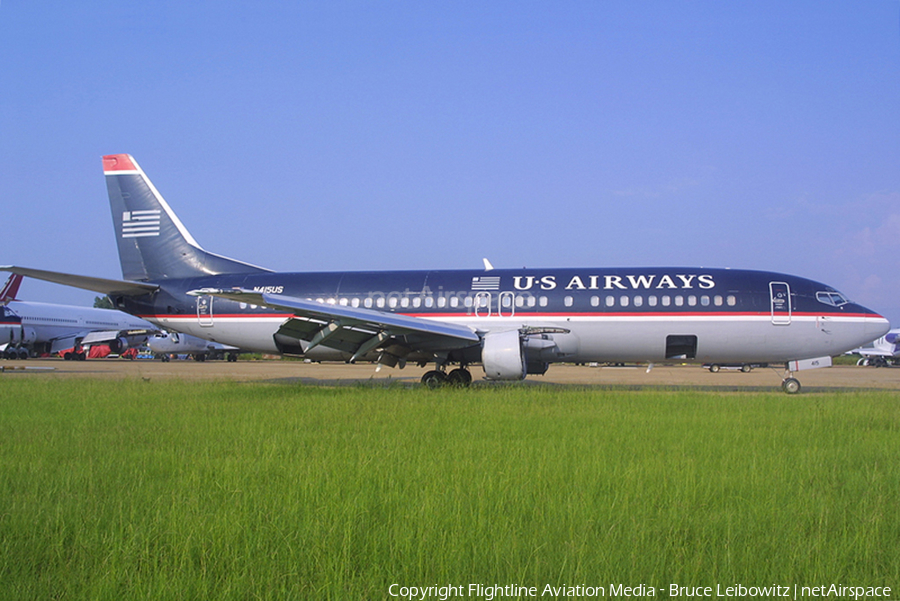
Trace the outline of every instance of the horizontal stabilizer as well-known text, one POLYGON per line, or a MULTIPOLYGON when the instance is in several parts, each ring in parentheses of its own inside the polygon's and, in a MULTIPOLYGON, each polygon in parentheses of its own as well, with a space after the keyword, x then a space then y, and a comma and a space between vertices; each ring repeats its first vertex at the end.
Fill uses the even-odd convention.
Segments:
POLYGON ((0 271, 5 271, 37 279, 102 293, 113 296, 141 296, 156 291, 159 287, 155 285, 126 281, 99 278, 13 266, 0 266, 0 271))

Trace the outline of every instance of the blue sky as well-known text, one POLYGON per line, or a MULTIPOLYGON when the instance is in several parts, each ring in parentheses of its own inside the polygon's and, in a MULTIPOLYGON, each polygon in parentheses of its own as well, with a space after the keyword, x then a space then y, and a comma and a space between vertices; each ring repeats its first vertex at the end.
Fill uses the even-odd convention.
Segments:
MULTIPOLYGON (((895 0, 780 2, 256 2, 104 1, 0 3, 0 189, 3 235, 0 263, 114 278, 121 278, 100 160, 102 154, 131 153, 205 249, 279 270, 478 268, 485 256, 498 267, 706 266, 780 271, 824 281, 900 324, 900 4, 895 0)), ((24 299, 90 305, 94 294, 26 280, 19 296, 24 299)))

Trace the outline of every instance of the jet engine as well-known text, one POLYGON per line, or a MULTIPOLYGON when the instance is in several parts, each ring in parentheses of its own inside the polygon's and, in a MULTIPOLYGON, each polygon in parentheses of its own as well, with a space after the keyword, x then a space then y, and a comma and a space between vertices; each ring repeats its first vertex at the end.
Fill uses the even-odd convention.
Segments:
POLYGON ((509 331, 490 332, 485 335, 482 344, 482 361, 486 380, 519 380, 524 379, 526 372, 526 364, 523 347, 518 330, 507 330, 509 331))
POLYGON ((129 347, 128 341, 124 338, 118 338, 110 341, 109 346, 111 352, 115 354, 120 354, 129 347))

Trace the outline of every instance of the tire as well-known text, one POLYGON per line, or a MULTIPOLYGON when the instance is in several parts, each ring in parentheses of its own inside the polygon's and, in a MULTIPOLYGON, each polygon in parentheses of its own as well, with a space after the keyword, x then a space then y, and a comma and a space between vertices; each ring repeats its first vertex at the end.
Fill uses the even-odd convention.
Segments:
POLYGON ((718 373, 720 370, 720 366, 717 364, 714 364, 710 365, 709 370, 712 373, 718 373))
POLYGON ((752 368, 751 366, 747 364, 743 364, 739 370, 743 373, 748 373, 750 372, 752 368))
POLYGON ((441 387, 445 384, 447 377, 444 373, 438 370, 432 370, 427 372, 422 376, 421 383, 426 387, 430 389, 436 389, 441 387))
POLYGON ((794 378, 788 378, 784 380, 782 385, 784 392, 788 394, 796 394, 800 392, 801 386, 800 382, 794 378))
POLYGON ((458 368, 451 371, 447 376, 446 381, 448 385, 459 387, 468 387, 472 381, 471 373, 467 370, 462 368, 458 368))

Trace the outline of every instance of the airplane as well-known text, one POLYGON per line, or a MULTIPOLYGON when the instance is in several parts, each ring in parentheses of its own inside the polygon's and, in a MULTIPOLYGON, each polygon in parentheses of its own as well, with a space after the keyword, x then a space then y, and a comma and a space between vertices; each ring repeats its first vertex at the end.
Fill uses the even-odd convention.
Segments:
POLYGON ((0 355, 8 359, 24 359, 46 353, 53 354, 64 351, 66 359, 84 360, 88 354, 87 349, 92 346, 108 345, 113 353, 120 353, 143 343, 151 333, 159 331, 157 326, 121 311, 15 300, 23 275, 12 274, 0 294, 2 309, 0 316, 0 355))
POLYGON ((886 334, 868 344, 848 352, 861 355, 858 365, 881 367, 886 367, 892 365, 897 358, 900 358, 900 328, 891 330, 886 334))
POLYGON ((164 362, 168 362, 171 355, 189 355, 196 361, 204 361, 209 358, 225 358, 229 362, 235 362, 242 350, 231 346, 205 340, 197 337, 179 333, 162 331, 158 334, 151 336, 146 343, 151 352, 164 362))
POLYGON ((298 356, 314 360, 373 361, 385 366, 436 365, 421 377, 427 387, 471 384, 470 365, 481 364, 486 380, 516 380, 546 372, 551 363, 630 362, 763 363, 784 365, 782 390, 793 395, 801 389, 795 371, 831 365, 831 357, 883 335, 890 328, 886 318, 852 301, 830 286, 800 277, 771 272, 690 267, 632 268, 487 269, 473 270, 279 273, 203 250, 131 155, 106 155, 102 159, 124 280, 105 279, 13 266, 3 270, 108 294, 116 307, 169 329, 258 352, 298 356))

